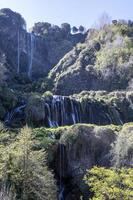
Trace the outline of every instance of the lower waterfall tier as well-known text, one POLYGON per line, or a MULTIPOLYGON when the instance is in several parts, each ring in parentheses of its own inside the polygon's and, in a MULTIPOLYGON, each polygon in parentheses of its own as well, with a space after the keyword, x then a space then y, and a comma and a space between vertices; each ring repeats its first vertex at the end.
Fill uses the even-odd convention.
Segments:
POLYGON ((55 127, 75 124, 78 123, 87 123, 101 125, 113 124, 117 125, 121 125, 124 123, 133 121, 133 92, 114 92, 110 93, 102 92, 82 92, 81 94, 70 96, 61 96, 49 94, 47 93, 42 96, 32 95, 26 100, 16 106, 7 113, 4 120, 7 125, 27 123, 27 124, 35 126, 55 127))
POLYGON ((82 195, 84 199, 88 199, 89 191, 84 182, 83 178, 86 173, 86 169, 90 169, 94 166, 99 166, 108 168, 113 166, 118 167, 132 167, 133 159, 133 123, 129 123, 122 126, 109 125, 103 126, 92 125, 82 124, 76 124, 71 126, 61 127, 51 129, 43 128, 35 128, 33 133, 36 139, 36 148, 42 148, 45 146, 46 149, 45 141, 47 141, 47 149, 50 165, 53 169, 56 175, 58 181, 59 195, 59 200, 79 200, 82 195))

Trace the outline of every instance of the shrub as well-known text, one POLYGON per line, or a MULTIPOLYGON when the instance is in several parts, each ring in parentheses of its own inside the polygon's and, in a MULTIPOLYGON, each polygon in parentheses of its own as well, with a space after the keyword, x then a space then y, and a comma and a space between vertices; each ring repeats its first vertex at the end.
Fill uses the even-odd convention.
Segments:
POLYGON ((112 150, 113 158, 113 164, 118 167, 125 166, 132 166, 133 164, 133 124, 128 124, 124 125, 122 130, 119 134, 116 142, 115 145, 112 150))
POLYGON ((90 189, 93 194, 92 200, 132 200, 133 198, 133 170, 132 168, 126 169, 127 168, 117 169, 108 169, 101 167, 95 167, 90 170, 88 170, 86 175, 85 175, 84 179, 86 183, 90 188, 90 189))
POLYGON ((47 91, 41 96, 43 97, 47 100, 50 100, 53 96, 52 92, 48 91, 47 91))

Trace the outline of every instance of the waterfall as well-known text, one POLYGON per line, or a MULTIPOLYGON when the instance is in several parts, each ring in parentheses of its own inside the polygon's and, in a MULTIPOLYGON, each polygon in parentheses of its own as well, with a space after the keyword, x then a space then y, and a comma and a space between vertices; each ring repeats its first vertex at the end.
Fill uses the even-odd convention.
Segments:
POLYGON ((18 29, 17 40, 18 44, 17 51, 17 72, 19 75, 20 71, 20 31, 18 29))
POLYGON ((60 156, 60 164, 59 171, 60 169, 59 175, 60 173, 60 181, 59 179, 60 183, 60 189, 61 191, 62 183, 62 148, 61 144, 59 144, 59 148, 60 156))
POLYGON ((45 109, 46 113, 47 113, 44 120, 44 124, 48 124, 48 127, 55 127, 67 125, 70 125, 81 122, 80 121, 80 115, 78 106, 80 106, 74 102, 76 101, 72 99, 67 97, 63 96, 54 95, 51 101, 52 102, 45 102, 45 100, 44 99, 45 109))
POLYGON ((61 123, 62 127, 65 123, 65 113, 66 115, 65 110, 64 101, 64 97, 62 97, 61 102, 61 120, 62 118, 61 123))
MULTIPOLYGON (((116 105, 108 105, 100 103, 97 101, 91 101, 87 103, 81 102, 72 97, 54 95, 54 96, 49 99, 44 98, 43 96, 40 102, 40 105, 37 105, 37 110, 38 108, 40 113, 40 107, 42 108, 39 121, 39 123, 37 118, 37 123, 38 123, 43 126, 52 128, 60 126, 71 125, 78 123, 90 123, 99 125, 99 124, 103 125, 112 124, 120 125, 123 124, 123 116, 119 109, 116 105)), ((12 121, 12 120, 16 115, 23 107, 19 107, 12 109, 7 115, 7 120, 5 121, 12 121)), ((36 120, 36 114, 33 109, 33 111, 34 120, 36 120)), ((26 108, 27 112, 32 112, 31 110, 29 111, 26 108)))
POLYGON ((117 106, 115 103, 113 107, 111 107, 112 115, 114 118, 115 116, 115 124, 119 125, 123 125, 124 124, 121 118, 119 111, 117 110, 117 106))
POLYGON ((128 92, 126 95, 126 99, 127 99, 129 103, 129 107, 133 110, 133 101, 132 96, 129 96, 133 93, 128 92))
POLYGON ((53 96, 52 103, 52 118, 54 126, 57 127, 59 126, 58 121, 58 104, 57 104, 59 101, 58 96, 54 95, 56 96, 53 96))
POLYGON ((17 107, 16 107, 6 114, 4 121, 4 123, 8 125, 11 124, 12 120, 14 119, 17 114, 21 114, 24 109, 26 106, 27 105, 23 104, 21 105, 17 107))
POLYGON ((105 113, 106 117, 107 115, 107 119, 108 119, 110 124, 113 124, 113 121, 108 113, 105 113))
POLYGON ((34 33, 31 32, 30 35, 30 45, 29 43, 30 47, 30 50, 29 55, 30 53, 29 58, 29 62, 28 75, 29 78, 32 78, 32 72, 33 62, 34 50, 34 46, 35 38, 34 33))
POLYGON ((78 123, 85 123, 106 124, 113 124, 111 123, 118 124, 122 124, 122 122, 121 117, 119 112, 115 107, 115 106, 107 107, 105 105, 99 104, 96 102, 90 102, 85 104, 83 110, 82 107, 82 102, 78 101, 71 97, 54 95, 51 100, 50 99, 47 103, 44 98, 44 107, 45 117, 43 120, 45 125, 52 128, 55 127, 67 125, 70 125, 78 123))
POLYGON ((71 112, 73 123, 74 124, 76 124, 76 117, 74 109, 73 100, 70 100, 71 104, 71 111, 73 112, 71 112))
POLYGON ((63 181, 64 173, 64 169, 65 171, 64 166, 65 166, 64 163, 65 165, 64 160, 65 159, 64 155, 65 157, 64 152, 64 147, 60 142, 59 144, 59 171, 60 169, 59 174, 59 193, 58 200, 64 200, 64 192, 65 190, 63 181))
POLYGON ((50 128, 54 127, 54 125, 51 119, 51 112, 50 107, 48 103, 45 103, 45 104, 47 111, 47 116, 48 124, 50 128))
POLYGON ((59 197, 58 200, 64 200, 64 188, 63 185, 59 193, 59 197))

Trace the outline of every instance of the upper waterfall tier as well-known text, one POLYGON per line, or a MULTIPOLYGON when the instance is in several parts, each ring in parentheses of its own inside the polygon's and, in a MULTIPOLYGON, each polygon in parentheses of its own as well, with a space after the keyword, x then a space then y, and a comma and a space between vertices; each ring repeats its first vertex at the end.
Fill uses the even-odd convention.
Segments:
POLYGON ((31 79, 32 76, 33 80, 42 77, 48 73, 50 69, 52 69, 66 53, 70 51, 78 42, 84 42, 86 35, 82 33, 73 34, 72 35, 70 31, 66 33, 63 28, 64 27, 59 27, 55 25, 52 25, 46 22, 40 22, 36 23, 29 33, 26 29, 26 23, 20 14, 13 11, 9 9, 1 9, 0 12, 0 49, 7 59, 8 70, 11 74, 6 78, 10 80, 10 76, 16 74, 20 75, 24 73, 31 79))

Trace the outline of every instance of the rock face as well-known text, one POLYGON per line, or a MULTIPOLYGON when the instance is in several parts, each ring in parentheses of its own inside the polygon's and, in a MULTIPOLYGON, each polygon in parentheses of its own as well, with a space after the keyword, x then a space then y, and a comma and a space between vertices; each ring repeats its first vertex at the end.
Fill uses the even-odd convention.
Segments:
MULTIPOLYGON (((88 200, 88 194, 83 181, 83 177, 87 169, 91 168, 95 165, 109 167, 114 165, 118 167, 125 166, 132 167, 133 161, 133 125, 122 125, 125 123, 133 121, 133 92, 124 89, 132 89, 133 77, 133 23, 115 23, 105 27, 101 30, 90 30, 85 33, 81 33, 72 34, 70 24, 64 23, 60 27, 46 23, 36 23, 29 33, 26 29, 26 23, 20 14, 14 12, 9 9, 2 9, 0 12, 0 120, 5 122, 6 127, 19 128, 27 124, 32 127, 42 127, 38 129, 38 133, 41 143, 37 143, 35 148, 49 150, 48 145, 50 143, 50 149, 51 157, 49 156, 50 163, 54 168, 60 187, 59 195, 60 199, 73 200, 79 200, 81 194, 88 200), (53 93, 45 90, 52 88, 53 93), (47 129, 43 127, 51 128, 47 129)), ((83 30, 82 26, 79 30, 83 30)))
POLYGON ((110 161, 108 153, 111 148, 111 144, 115 141, 116 137, 115 133, 112 129, 105 126, 101 127, 96 126, 92 125, 84 125, 78 124, 80 125, 73 125, 71 129, 63 135, 61 139, 61 143, 65 142, 64 143, 64 146, 66 143, 66 151, 68 154, 68 162, 70 172, 74 171, 74 167, 78 172, 79 169, 79 172, 85 169, 90 168, 95 165, 99 165, 108 166, 110 165, 110 161), (70 135, 70 140, 69 138, 70 135), (70 168, 72 167, 73 169, 70 168))
POLYGON ((13 72, 17 71, 17 67, 18 65, 17 60, 18 62, 17 53, 17 45, 18 47, 17 35, 19 31, 25 36, 25 22, 23 19, 20 14, 12 12, 10 9, 3 9, 1 10, 0 11, 0 47, 1 51, 2 51, 6 58, 6 62, 8 66, 8 73, 10 73, 10 77, 11 76, 13 72))
MULTIPOLYGON (((25 123, 31 124, 35 126, 35 127, 40 126, 51 127, 51 128, 55 127, 75 124, 80 123, 85 123, 101 125, 106 125, 110 124, 121 125, 125 123, 133 121, 133 92, 116 92, 108 93, 104 91, 98 92, 85 92, 85 91, 77 95, 69 96, 52 96, 52 94, 49 96, 36 96, 32 95, 26 99, 25 103, 19 102, 8 114, 9 124, 12 125, 17 122, 21 123, 21 116, 18 115, 22 113, 15 113, 22 105, 22 111, 25 117, 25 123)), ((22 119, 23 122, 23 116, 22 119)))
MULTIPOLYGON (((10 76, 16 73, 23 73, 27 74, 30 78, 37 79, 37 78, 45 76, 48 72, 66 53, 72 49, 75 44, 79 42, 84 41, 85 35, 79 34, 71 35, 70 33, 67 35, 61 35, 62 31, 59 27, 58 34, 56 30, 54 30, 54 27, 49 30, 48 34, 38 32, 36 26, 32 28, 32 32, 28 33, 26 29, 26 24, 24 20, 20 14, 14 12, 9 9, 2 9, 0 12, 0 49, 3 51, 7 58, 7 63, 9 66, 10 76)), ((46 31, 45 27, 43 31, 46 31)))
POLYGON ((85 43, 86 44, 79 44, 75 47, 69 53, 65 55, 63 59, 61 59, 59 63, 50 71, 49 78, 53 80, 54 84, 54 89, 53 91, 57 94, 64 95, 68 95, 81 92, 81 91, 94 89, 95 90, 102 89, 102 82, 98 77, 98 75, 96 71, 93 66, 94 65, 95 57, 95 52, 96 50, 94 46, 89 46, 85 43))
POLYGON ((53 92, 58 95, 69 95, 80 92, 84 90, 105 90, 109 91, 132 88, 133 66, 132 39, 133 28, 132 24, 112 24, 104 29, 100 30, 89 29, 86 33, 80 32, 73 34, 71 32, 71 28, 69 24, 65 23, 60 27, 44 22, 36 23, 29 34, 26 29, 26 23, 20 14, 14 12, 9 9, 2 9, 0 12, 0 51, 5 57, 5 65, 6 80, 13 80, 12 83, 16 81, 16 75, 18 75, 21 79, 24 74, 34 81, 47 76, 48 80, 50 80, 53 92), (124 27, 126 27, 127 32, 123 32, 124 27), (8 73, 6 73, 7 69, 8 73))
POLYGON ((73 190, 73 185, 80 190, 83 195, 85 199, 88 199, 88 188, 84 185, 83 178, 86 172, 86 170, 91 168, 94 166, 99 166, 110 167, 114 165, 118 167, 125 166, 132 167, 133 156, 133 135, 132 137, 133 129, 133 124, 127 124, 122 127, 124 128, 113 126, 98 126, 82 124, 78 124, 68 128, 64 130, 59 142, 59 147, 57 151, 56 172, 60 178, 66 185, 66 190, 67 192, 67 181, 69 180, 72 185, 68 193, 66 192, 66 200, 70 194, 75 197, 71 199, 80 199, 78 193, 76 197, 76 190, 73 190))
MULTIPOLYGON (((49 60, 52 67, 56 65, 59 60, 68 52, 79 42, 84 42, 85 36, 87 36, 80 33, 79 33, 72 35, 70 32, 70 27, 69 28, 69 30, 64 30, 64 28, 49 24, 50 23, 42 23, 38 22, 40 23, 36 23, 32 29, 35 35, 40 37, 43 38, 45 44, 47 49, 48 54, 47 55, 47 59, 49 60)), ((68 25, 69 27, 70 25, 69 24, 68 25)))
MULTIPOLYGON (((86 189, 88 190, 85 186, 83 181, 83 177, 86 172, 86 170, 91 168, 96 165, 99 166, 107 166, 105 167, 111 166, 110 160, 110 152, 112 147, 110 146, 116 141, 117 133, 117 128, 116 130, 110 127, 100 127, 92 125, 78 124, 80 125, 74 125, 68 129, 64 130, 63 134, 60 139, 59 143, 59 147, 57 153, 58 156, 56 161, 57 165, 56 172, 62 181, 63 182, 67 183, 67 180, 71 180, 71 184, 80 189, 77 189, 84 193, 84 198, 85 196, 87 200, 87 196, 86 189)), ((70 190, 71 196, 74 192, 75 193, 72 189, 73 188, 72 186, 70 190)), ((80 197, 75 194, 75 198, 71 198, 74 199, 80 199, 80 197)), ((68 192, 66 195, 66 200, 68 195, 70 195, 68 192)))
MULTIPOLYGON (((81 94, 73 96, 63 96, 37 97, 31 96, 28 101, 25 105, 25 112, 29 123, 32 122, 35 126, 39 126, 43 125, 47 127, 55 127, 67 125, 71 125, 77 123, 89 123, 105 125, 108 124, 115 124, 120 125, 126 122, 129 122, 133 120, 132 117, 133 110, 132 109, 132 92, 118 92, 114 93, 98 92, 82 92, 81 94), (125 115, 126 110, 128 113, 128 115, 125 115)), ((11 115, 10 122, 18 119, 12 113, 8 114, 11 115)))
POLYGON ((127 31, 123 36, 122 28, 123 30, 124 25, 115 25, 111 24, 113 25, 107 27, 103 30, 89 30, 85 42, 82 44, 78 44, 60 60, 58 64, 51 70, 49 74, 49 78, 53 81, 54 86, 53 88, 53 92, 59 95, 69 95, 80 92, 84 90, 104 90, 111 91, 123 89, 125 90, 128 86, 132 80, 133 75, 132 70, 133 65, 132 58, 133 56, 131 48, 127 45, 127 41, 125 40, 125 34, 129 43, 132 44, 132 37, 129 32, 133 33, 133 26, 126 24, 127 31))

